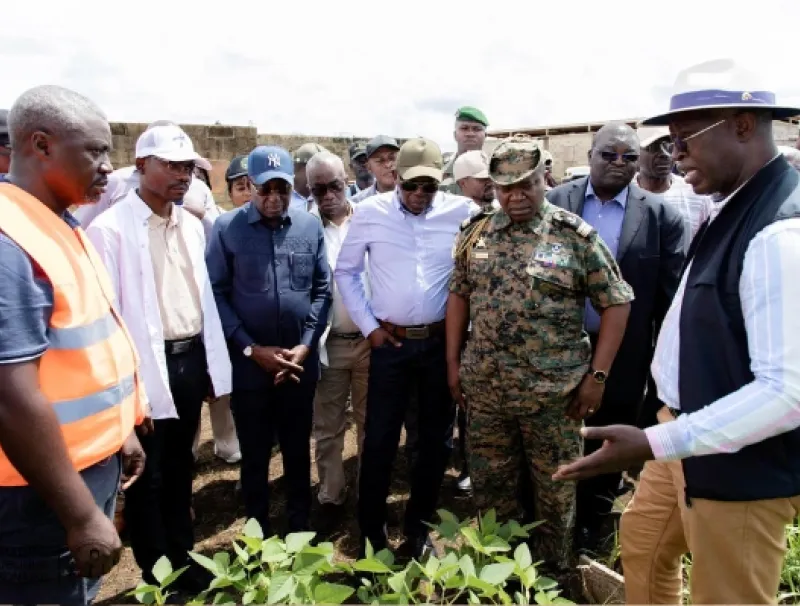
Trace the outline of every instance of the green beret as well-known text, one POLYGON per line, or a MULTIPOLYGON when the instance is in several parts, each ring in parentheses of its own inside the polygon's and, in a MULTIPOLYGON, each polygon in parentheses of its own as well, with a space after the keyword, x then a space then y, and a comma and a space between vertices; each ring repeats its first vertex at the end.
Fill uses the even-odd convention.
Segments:
POLYGON ((482 124, 486 127, 488 127, 488 121, 484 113, 480 110, 474 107, 467 106, 463 106, 456 111, 456 119, 460 120, 477 122, 482 124))

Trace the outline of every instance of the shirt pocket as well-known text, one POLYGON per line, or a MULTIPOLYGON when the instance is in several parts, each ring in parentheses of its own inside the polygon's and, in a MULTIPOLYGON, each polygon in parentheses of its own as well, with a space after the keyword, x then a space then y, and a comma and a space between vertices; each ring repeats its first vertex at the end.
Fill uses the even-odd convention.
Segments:
POLYGON ((313 253, 299 252, 292 252, 289 256, 291 287, 294 291, 306 291, 310 290, 312 282, 314 263, 315 257, 313 253))
POLYGON ((530 297, 537 316, 561 322, 576 321, 580 323, 584 296, 581 295, 581 286, 577 270, 570 267, 561 267, 540 263, 533 261, 526 270, 531 279, 530 290, 530 297))
POLYGON ((274 269, 272 259, 270 255, 248 254, 241 254, 236 256, 235 261, 235 270, 241 281, 248 289, 256 291, 265 292, 272 289, 274 280, 274 269))

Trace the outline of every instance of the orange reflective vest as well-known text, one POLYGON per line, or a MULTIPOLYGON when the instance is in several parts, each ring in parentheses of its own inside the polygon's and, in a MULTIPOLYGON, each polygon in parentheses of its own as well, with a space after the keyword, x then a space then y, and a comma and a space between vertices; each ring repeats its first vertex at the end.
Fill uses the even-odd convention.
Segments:
MULTIPOLYGON (((49 346, 39 361, 39 383, 41 391, 51 404, 60 423, 67 448, 76 470, 81 471, 119 451, 124 441, 145 416, 146 398, 137 373, 139 362, 133 342, 122 320, 112 307, 114 295, 105 266, 81 228, 74 229, 32 195, 9 183, 0 183, 0 230, 17 243, 43 271, 53 288, 53 306, 47 333, 49 346)), ((0 449, 0 486, 20 486, 27 484, 0 449)))

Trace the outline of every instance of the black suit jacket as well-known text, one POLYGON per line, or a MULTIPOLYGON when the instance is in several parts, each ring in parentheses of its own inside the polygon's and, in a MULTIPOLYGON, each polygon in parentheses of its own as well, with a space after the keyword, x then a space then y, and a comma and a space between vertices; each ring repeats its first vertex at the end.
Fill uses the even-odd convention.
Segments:
MULTIPOLYGON (((657 335, 679 283, 684 257, 684 224, 679 211, 663 201, 660 196, 649 193, 631 182, 629 189, 617 256, 617 260, 623 277, 633 289, 635 298, 632 303, 624 338, 611 369, 600 414, 609 422, 622 422, 635 423, 639 414, 647 383, 657 335)), ((562 185, 548 192, 547 197, 551 203, 582 216, 589 176, 562 185)), ((658 404, 654 388, 648 390, 643 419, 650 420, 658 404)))

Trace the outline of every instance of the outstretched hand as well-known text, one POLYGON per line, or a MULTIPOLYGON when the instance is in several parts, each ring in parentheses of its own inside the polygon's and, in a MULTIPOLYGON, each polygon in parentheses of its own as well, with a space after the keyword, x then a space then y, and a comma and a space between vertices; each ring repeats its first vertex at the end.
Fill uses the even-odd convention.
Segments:
POLYGON ((576 481, 607 473, 620 472, 654 458, 648 439, 644 431, 636 427, 623 425, 614 425, 603 427, 584 427, 580 432, 585 439, 603 440, 603 445, 596 451, 569 464, 559 467, 553 476, 553 480, 560 481, 576 481))

